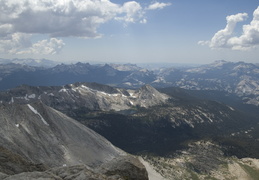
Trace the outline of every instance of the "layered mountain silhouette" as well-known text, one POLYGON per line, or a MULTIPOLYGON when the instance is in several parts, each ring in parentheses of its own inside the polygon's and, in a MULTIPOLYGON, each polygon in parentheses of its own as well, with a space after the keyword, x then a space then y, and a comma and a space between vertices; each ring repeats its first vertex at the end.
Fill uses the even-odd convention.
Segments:
POLYGON ((112 64, 92 65, 88 63, 64 64, 60 64, 53 67, 43 67, 29 66, 28 63, 18 64, 12 63, 6 64, 0 64, 0 90, 4 90, 16 87, 22 84, 37 86, 57 86, 80 82, 94 82, 118 87, 131 88, 138 88, 146 84, 149 84, 156 88, 169 87, 173 86, 191 90, 210 90, 223 91, 227 93, 236 95, 242 99, 244 103, 258 105, 258 89, 259 67, 255 64, 240 62, 215 61, 215 62, 207 65, 203 65, 195 67, 175 68, 161 68, 155 71, 149 70, 130 64, 120 65, 112 64))

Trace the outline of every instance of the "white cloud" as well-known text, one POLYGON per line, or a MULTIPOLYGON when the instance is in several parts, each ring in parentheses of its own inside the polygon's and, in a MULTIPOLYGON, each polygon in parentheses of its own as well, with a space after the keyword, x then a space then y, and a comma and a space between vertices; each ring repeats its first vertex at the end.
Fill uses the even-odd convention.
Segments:
POLYGON ((28 50, 22 51, 18 51, 17 54, 56 54, 62 49, 65 44, 62 40, 54 38, 49 39, 51 40, 43 40, 36 43, 31 46, 28 50))
POLYGON ((259 45, 259 7, 254 11, 253 16, 253 20, 249 23, 251 24, 243 25, 243 31, 241 36, 234 36, 235 32, 234 31, 237 23, 246 20, 248 16, 246 13, 241 13, 234 15, 229 16, 225 19, 227 19, 227 24, 225 28, 217 32, 210 41, 199 41, 198 44, 205 45, 209 45, 209 47, 213 49, 224 48, 229 48, 233 50, 249 50, 255 48, 259 45))
POLYGON ((119 6, 110 2, 106 0, 69 0, 63 1, 41 0, 22 0, 18 1, 2 1, 1 4, 2 8, 0 9, 6 8, 1 13, 2 18, 0 20, 0 24, 10 24, 12 27, 14 32, 29 33, 33 33, 48 34, 53 37, 64 37, 68 36, 87 37, 95 37, 100 35, 96 31, 97 27, 101 24, 106 22, 114 17, 117 13, 119 6))
POLYGON ((166 7, 171 5, 171 3, 162 3, 156 2, 154 3, 150 5, 149 5, 147 9, 149 10, 162 9, 166 7))
MULTIPOLYGON (((2 0, 0 3, 0 47, 2 51, 10 52, 30 52, 34 53, 39 51, 35 50, 36 46, 43 44, 47 46, 53 45, 54 40, 52 39, 42 41, 32 45, 25 50, 19 51, 24 47, 19 47, 25 44, 17 40, 16 44, 9 41, 17 35, 21 38, 27 36, 31 36, 39 34, 44 34, 53 37, 70 37, 95 38, 101 37, 97 30, 103 24, 113 20, 121 21, 124 23, 146 23, 147 21, 145 15, 146 11, 156 9, 161 9, 169 5, 165 3, 156 3, 152 4, 147 8, 142 7, 137 1, 130 1, 126 2, 122 5, 113 3, 109 0, 60 0, 56 1, 50 0, 2 0), (7 43, 8 45, 2 44, 7 43)), ((50 50, 53 49, 57 49, 51 46, 49 50, 45 49, 44 52, 48 52, 53 54, 57 50, 50 50)), ((28 37, 26 41, 31 41, 28 37)))
POLYGON ((13 54, 55 54, 59 52, 63 47, 66 44, 60 39, 52 38, 49 40, 43 40, 39 41, 36 43, 32 44, 30 39, 32 35, 21 33, 13 33, 15 34, 11 34, 3 39, 0 40, 0 52, 8 53, 13 54))
POLYGON ((227 19, 227 24, 225 28, 217 32, 211 40, 210 45, 211 48, 218 48, 225 47, 229 47, 228 41, 231 37, 233 33, 237 23, 245 20, 248 16, 246 13, 239 13, 239 14, 228 16, 227 15, 226 21, 227 19))
POLYGON ((120 16, 115 17, 115 20, 123 21, 127 23, 135 23, 136 21, 140 21, 139 22, 143 19, 144 13, 140 4, 135 1, 131 1, 124 3, 122 7, 120 7, 119 12, 121 13, 117 14, 120 16))
POLYGON ((210 41, 198 41, 198 44, 203 46, 208 45, 209 46, 210 45, 210 41))
POLYGON ((140 22, 140 23, 145 24, 147 23, 147 20, 146 19, 142 19, 140 22))
POLYGON ((232 49, 237 50, 248 50, 254 48, 259 45, 259 7, 254 11, 253 16, 253 20, 249 23, 251 24, 245 25, 243 27, 243 32, 241 36, 237 37, 233 37, 229 39, 228 43, 231 45, 232 45, 232 49))
POLYGON ((30 39, 31 35, 20 33, 12 33, 14 34, 9 34, 6 36, 0 39, 0 52, 3 52, 12 54, 16 54, 22 49, 27 48, 31 46, 31 42, 30 39))

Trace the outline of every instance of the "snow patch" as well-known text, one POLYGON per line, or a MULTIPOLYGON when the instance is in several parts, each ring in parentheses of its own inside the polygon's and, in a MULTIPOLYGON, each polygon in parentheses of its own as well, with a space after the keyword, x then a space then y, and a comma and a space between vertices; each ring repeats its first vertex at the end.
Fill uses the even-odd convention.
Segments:
POLYGON ((14 103, 14 98, 12 97, 10 102, 8 103, 10 104, 14 103))
POLYGON ((163 77, 159 77, 154 81, 152 82, 154 83, 166 83, 166 81, 163 77))
POLYGON ((102 94, 107 96, 111 96, 112 95, 104 92, 99 92, 102 94))
POLYGON ((132 86, 132 83, 128 82, 126 82, 123 84, 130 86, 132 86))
POLYGON ((59 92, 59 93, 63 92, 67 93, 67 89, 63 88, 64 89, 60 89, 59 92))
POLYGON ((121 95, 117 93, 115 94, 111 94, 103 92, 100 91, 99 93, 103 95, 111 97, 111 96, 114 97, 120 96, 121 95))
MULTIPOLYGON (((81 85, 80 88, 84 90, 88 90, 87 91, 92 93, 96 93, 97 91, 88 87, 84 85, 81 85)), ((79 91, 80 93, 80 90, 79 91)))
POLYGON ((230 110, 235 111, 235 109, 230 106, 228 106, 230 110))
POLYGON ((27 105, 31 111, 40 117, 42 121, 45 125, 49 126, 49 125, 45 120, 36 109, 35 109, 29 104, 27 104, 27 105))
POLYGON ((84 85, 81 85, 81 89, 82 88, 86 89, 90 91, 94 91, 94 90, 84 85))
POLYGON ((26 101, 29 101, 27 93, 24 98, 26 101))
POLYGON ((138 97, 134 94, 136 93, 129 93, 132 98, 136 98, 138 97))
POLYGON ((33 99, 37 96, 34 94, 32 94, 28 96, 28 98, 33 99))
MULTIPOLYGON (((200 111, 202 110, 197 109, 198 112, 200 113, 211 122, 213 122, 213 121, 209 116, 209 114, 205 114, 207 113, 200 111)), ((202 119, 202 118, 201 117, 201 119, 202 119)))

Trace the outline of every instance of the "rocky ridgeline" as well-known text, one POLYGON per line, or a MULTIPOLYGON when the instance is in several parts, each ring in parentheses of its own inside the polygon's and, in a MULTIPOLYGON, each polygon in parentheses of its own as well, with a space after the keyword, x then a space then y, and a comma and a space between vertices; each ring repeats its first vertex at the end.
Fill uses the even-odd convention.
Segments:
POLYGON ((8 91, 0 93, 0 102, 11 103, 27 103, 39 101, 56 109, 61 111, 65 111, 69 109, 74 109, 83 108, 91 110, 99 110, 108 111, 113 110, 117 111, 129 109, 136 106, 147 107, 165 103, 170 96, 160 93, 155 89, 147 84, 141 88, 137 90, 127 90, 118 88, 114 88, 110 86, 93 83, 76 83, 71 85, 61 86, 38 87, 26 86, 24 85, 8 91))

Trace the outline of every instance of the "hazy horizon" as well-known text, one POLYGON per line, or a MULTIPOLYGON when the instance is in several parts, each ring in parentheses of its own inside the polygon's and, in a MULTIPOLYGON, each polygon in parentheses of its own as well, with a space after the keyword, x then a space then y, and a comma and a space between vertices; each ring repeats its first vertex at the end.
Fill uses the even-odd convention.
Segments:
MULTIPOLYGON (((52 61, 52 63, 50 62, 53 66, 53 64, 59 65, 57 64, 67 64, 65 65, 80 63, 88 63, 91 65, 101 65, 110 64, 125 65, 129 64, 130 65, 136 65, 136 66, 148 69, 164 68, 177 67, 196 67, 204 65, 212 64, 217 62, 222 61, 234 63, 242 62, 246 63, 259 64, 259 63, 248 62, 242 61, 227 61, 222 59, 220 60, 216 60, 209 62, 200 63, 190 62, 164 62, 124 62, 116 61, 118 62, 110 61, 73 61, 75 60, 67 61, 57 61, 52 59, 40 58, 22 58, 24 59, 18 58, 14 58, 10 59, 6 58, 1 58, 0 56, 0 64, 6 64, 7 62, 8 61, 23 64, 28 64, 30 60, 34 60, 35 62, 43 60, 52 61)), ((39 64, 41 64, 40 61, 39 64)))

